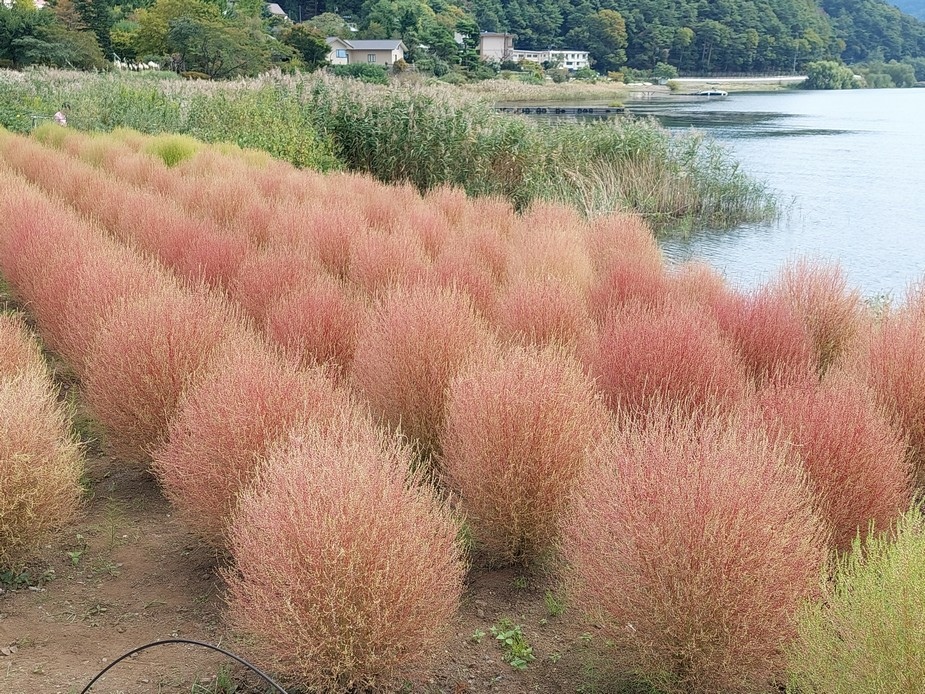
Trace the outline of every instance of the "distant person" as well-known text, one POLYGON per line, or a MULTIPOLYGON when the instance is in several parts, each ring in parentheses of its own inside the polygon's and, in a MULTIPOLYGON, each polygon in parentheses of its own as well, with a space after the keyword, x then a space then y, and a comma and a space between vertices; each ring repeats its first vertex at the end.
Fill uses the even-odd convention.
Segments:
POLYGON ((53 117, 54 121, 59 125, 63 127, 67 127, 67 117, 68 105, 64 104, 59 111, 56 112, 53 117))

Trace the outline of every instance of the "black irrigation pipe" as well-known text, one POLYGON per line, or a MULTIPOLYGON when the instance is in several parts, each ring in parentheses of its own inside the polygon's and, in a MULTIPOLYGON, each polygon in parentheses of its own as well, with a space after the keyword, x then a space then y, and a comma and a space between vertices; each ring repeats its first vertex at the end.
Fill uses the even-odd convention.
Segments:
POLYGON ((116 659, 94 677, 86 687, 82 690, 81 694, 87 694, 95 683, 107 672, 116 665, 132 655, 156 646, 172 644, 183 644, 199 646, 221 653, 247 668, 259 676, 281 694, 288 694, 284 689, 267 675, 255 666, 232 653, 218 646, 203 642, 193 640, 177 638, 172 638, 153 642, 135 648, 116 659))

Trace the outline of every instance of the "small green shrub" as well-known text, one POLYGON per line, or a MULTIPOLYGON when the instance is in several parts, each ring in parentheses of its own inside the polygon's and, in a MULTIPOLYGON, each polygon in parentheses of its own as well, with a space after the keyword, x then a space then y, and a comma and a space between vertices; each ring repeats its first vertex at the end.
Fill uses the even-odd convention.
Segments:
POLYGON ((144 150, 160 158, 166 166, 172 167, 194 156, 202 146, 200 142, 190 137, 181 135, 163 135, 151 140, 144 150))
POLYGON ((798 617, 798 640, 789 648, 790 692, 802 694, 873 694, 883 692, 918 692, 925 681, 925 631, 922 627, 922 616, 925 612, 925 518, 920 510, 912 509, 898 523, 894 534, 870 534, 865 544, 856 539, 852 552, 840 561, 833 583, 821 602, 806 605, 798 617))

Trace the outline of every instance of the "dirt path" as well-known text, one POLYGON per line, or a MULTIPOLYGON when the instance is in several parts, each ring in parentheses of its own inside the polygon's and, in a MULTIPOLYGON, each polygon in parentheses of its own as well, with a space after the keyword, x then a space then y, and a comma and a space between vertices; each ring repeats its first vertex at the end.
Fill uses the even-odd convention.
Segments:
MULTIPOLYGON (((175 519, 151 476, 144 469, 128 468, 108 457, 96 455, 89 461, 87 481, 91 491, 82 520, 53 537, 33 570, 33 578, 46 574, 33 588, 7 589, 0 597, 0 680, 0 694, 76 694, 111 660, 139 645, 164 638, 181 637, 223 644, 237 654, 245 650, 222 623, 224 585, 217 571, 222 562, 175 519)), ((560 614, 555 580, 540 573, 529 575, 510 569, 501 571, 473 571, 453 640, 439 660, 436 674, 422 690, 428 694, 456 694, 484 692, 597 692, 594 646, 601 638, 568 611, 560 614), (521 671, 505 662, 505 652, 491 628, 505 625, 520 626, 535 659, 521 671)), ((241 684, 243 675, 220 656, 187 646, 169 646, 142 653, 119 665, 91 690, 97 694, 205 694, 231 691, 215 680, 220 673, 241 684)), ((263 689, 242 685, 238 694, 263 689)))

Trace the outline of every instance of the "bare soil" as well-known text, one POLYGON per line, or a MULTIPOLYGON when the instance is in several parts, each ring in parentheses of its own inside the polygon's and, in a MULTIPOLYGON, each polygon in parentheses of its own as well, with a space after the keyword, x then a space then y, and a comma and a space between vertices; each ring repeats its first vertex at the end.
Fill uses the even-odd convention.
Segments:
MULTIPOLYGON (((30 586, 0 586, 0 694, 80 693, 92 677, 117 657, 141 644, 177 636, 219 644, 237 654, 247 651, 222 622, 224 584, 218 572, 223 562, 174 517, 151 475, 144 469, 129 467, 96 451, 87 464, 88 497, 82 520, 54 535, 30 570, 30 586)), ((472 571, 455 632, 433 678, 417 691, 452 694, 483 692, 607 692, 598 685, 594 654, 600 637, 567 609, 560 615, 552 598, 559 594, 554 578, 509 569, 497 571, 472 571), (504 661, 506 651, 491 631, 505 620, 520 627, 536 659, 520 671, 504 661)), ((170 645, 146 651, 119 664, 91 690, 97 694, 266 692, 223 656, 190 646, 170 645)))

